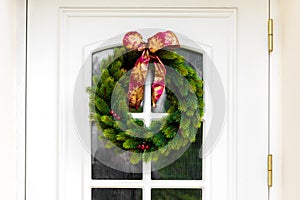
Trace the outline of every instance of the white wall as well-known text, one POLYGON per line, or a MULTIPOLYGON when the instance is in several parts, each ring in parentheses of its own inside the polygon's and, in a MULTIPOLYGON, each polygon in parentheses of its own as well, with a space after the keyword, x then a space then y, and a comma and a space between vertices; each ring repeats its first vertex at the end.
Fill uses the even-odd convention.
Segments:
POLYGON ((282 200, 300 200, 300 0, 281 0, 282 32, 282 139, 283 157, 282 188, 282 200))
POLYGON ((0 165, 0 198, 4 200, 16 199, 16 68, 15 61, 16 45, 15 38, 16 40, 15 25, 15 0, 0 0, 0 95, 0 165))

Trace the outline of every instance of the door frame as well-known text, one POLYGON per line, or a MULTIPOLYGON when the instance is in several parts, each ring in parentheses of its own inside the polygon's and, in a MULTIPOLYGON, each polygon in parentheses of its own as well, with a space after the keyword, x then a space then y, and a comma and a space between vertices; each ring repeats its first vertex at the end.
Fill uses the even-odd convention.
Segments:
POLYGON ((270 115, 269 121, 270 125, 269 136, 269 154, 273 154, 273 184, 271 188, 269 188, 269 200, 277 200, 281 199, 282 177, 281 179, 282 171, 282 137, 281 120, 281 84, 282 80, 281 75, 281 65, 280 67, 281 59, 281 25, 280 10, 279 6, 280 4, 279 0, 268 0, 269 6, 269 15, 274 21, 274 50, 270 54, 269 62, 270 66, 270 115))
MULTIPOLYGON (((27 27, 28 23, 27 19, 28 9, 28 0, 17 0, 16 5, 17 14, 16 17, 17 43, 16 50, 17 70, 16 74, 17 78, 17 121, 17 144, 16 148, 17 156, 17 165, 16 169, 17 177, 17 200, 22 200, 26 199, 26 130, 27 100, 26 96, 27 92, 27 27)), ((273 186, 269 191, 269 199, 274 200, 279 200, 281 195, 281 166, 282 160, 281 149, 282 145, 281 142, 280 107, 281 103, 280 100, 281 94, 280 85, 281 81, 280 72, 280 41, 281 37, 280 33, 279 6, 279 1, 277 0, 269 1, 271 0, 265 0, 269 2, 271 11, 271 16, 274 20, 274 32, 276 33, 274 36, 274 50, 270 56, 271 65, 270 76, 271 85, 270 86, 270 124, 269 147, 269 153, 273 155, 273 186)), ((267 15, 266 17, 266 26, 267 24, 267 15)), ((266 156, 266 165, 267 163, 267 154, 266 156)), ((266 34, 266 41, 267 39, 267 32, 266 34)), ((266 181, 266 188, 267 186, 267 179, 266 181)))
POLYGON ((26 96, 27 90, 27 16, 28 0, 18 0, 15 2, 16 8, 16 37, 17 41, 16 50, 16 75, 17 79, 16 98, 16 104, 17 108, 16 113, 16 150, 16 187, 17 185, 16 192, 17 190, 16 199, 18 200, 22 200, 26 199, 26 126, 27 100, 26 96))

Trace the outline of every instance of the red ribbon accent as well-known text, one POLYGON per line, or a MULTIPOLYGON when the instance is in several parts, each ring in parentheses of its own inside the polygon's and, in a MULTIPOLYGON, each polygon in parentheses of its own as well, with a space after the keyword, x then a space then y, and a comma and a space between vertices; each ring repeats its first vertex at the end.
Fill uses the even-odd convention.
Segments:
POLYGON ((155 53, 156 51, 166 47, 172 48, 176 48, 180 47, 178 39, 175 34, 171 31, 159 32, 154 35, 148 39, 148 43, 145 43, 140 33, 134 31, 126 33, 123 39, 123 44, 127 49, 134 50, 143 51, 142 55, 138 59, 135 64, 132 70, 130 77, 129 90, 128 92, 129 106, 137 109, 140 105, 143 99, 144 93, 144 86, 149 64, 152 60, 155 68, 154 80, 152 84, 152 106, 156 108, 156 103, 161 96, 164 91, 165 87, 165 78, 166 70, 163 64, 160 59, 155 53))

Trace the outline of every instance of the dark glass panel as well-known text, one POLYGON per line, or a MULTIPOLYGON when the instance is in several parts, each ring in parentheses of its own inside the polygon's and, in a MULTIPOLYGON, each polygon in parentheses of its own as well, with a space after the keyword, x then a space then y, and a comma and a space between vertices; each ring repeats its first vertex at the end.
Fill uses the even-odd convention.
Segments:
POLYGON ((182 156, 174 162, 162 169, 155 171, 152 172, 152 179, 155 180, 201 180, 202 178, 202 160, 200 155, 199 154, 200 149, 202 144, 202 128, 199 130, 197 134, 196 141, 190 145, 190 146, 182 156))
POLYGON ((94 126, 92 128, 93 133, 92 136, 92 148, 93 152, 92 159, 92 179, 109 179, 120 180, 124 179, 131 180, 129 179, 142 180, 142 173, 132 173, 135 172, 142 172, 142 163, 135 165, 131 164, 130 160, 130 154, 124 153, 120 154, 110 149, 105 148, 105 145, 103 141, 98 139, 99 135, 103 134, 94 126), (111 167, 118 167, 117 169, 111 167))
POLYGON ((200 189, 152 189, 151 193, 152 199, 153 200, 202 200, 202 190, 200 189))
MULTIPOLYGON (((131 156, 129 152, 120 154, 111 149, 105 148, 105 142, 98 138, 103 136, 102 132, 98 130, 94 122, 91 129, 92 138, 91 136, 92 150, 92 179, 112 179, 116 180, 120 179, 129 179, 127 180, 133 179, 142 180, 142 173, 133 173, 136 172, 142 172, 142 164, 140 163, 136 165, 131 164, 129 160, 131 156)), ((112 49, 108 49, 94 53, 92 57, 92 76, 100 74, 100 68, 102 60, 106 58, 113 53, 113 47, 112 49)))
POLYGON ((142 200, 142 189, 129 189, 125 188, 119 189, 121 188, 115 189, 110 188, 106 189, 94 189, 96 188, 92 189, 92 200, 142 200))

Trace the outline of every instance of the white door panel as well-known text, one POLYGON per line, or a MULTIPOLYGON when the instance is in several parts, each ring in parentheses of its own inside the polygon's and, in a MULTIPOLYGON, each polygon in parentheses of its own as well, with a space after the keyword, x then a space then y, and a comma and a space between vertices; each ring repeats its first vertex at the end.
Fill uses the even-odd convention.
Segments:
MULTIPOLYGON (((226 116, 221 136, 211 154, 204 158, 203 178, 196 187, 192 180, 184 183, 173 181, 174 187, 202 188, 202 200, 238 200, 267 199, 267 180, 266 157, 268 148, 267 125, 267 69, 268 63, 266 47, 267 46, 265 21, 266 23, 267 2, 258 1, 190 1, 181 2, 163 1, 130 2, 120 1, 74 1, 68 0, 54 1, 29 1, 28 52, 28 76, 27 151, 27 199, 58 199, 87 200, 91 199, 91 188, 96 187, 121 187, 144 188, 144 192, 149 192, 143 185, 165 188, 169 182, 154 183, 150 180, 132 181, 99 181, 91 180, 91 159, 83 147, 78 135, 73 113, 73 95, 76 79, 82 65, 98 44, 118 34, 137 29, 150 28, 169 29, 187 36, 200 45, 212 60, 221 78, 225 90, 226 102, 226 116), (151 8, 154 4, 156 8, 151 8)), ((149 200, 149 196, 143 194, 145 200, 149 200)), ((89 118, 83 117, 87 124, 89 118)))

